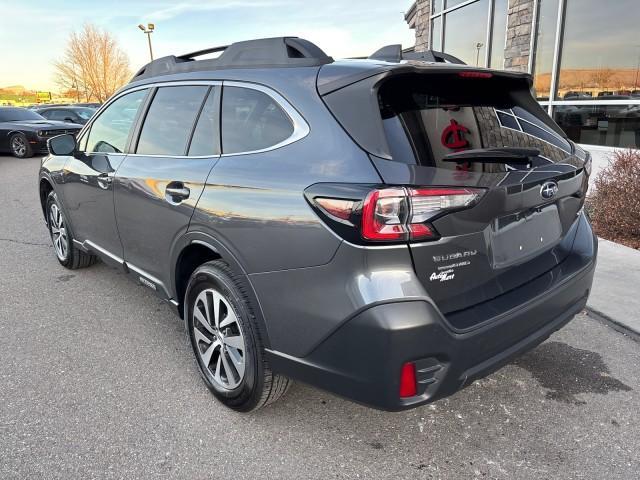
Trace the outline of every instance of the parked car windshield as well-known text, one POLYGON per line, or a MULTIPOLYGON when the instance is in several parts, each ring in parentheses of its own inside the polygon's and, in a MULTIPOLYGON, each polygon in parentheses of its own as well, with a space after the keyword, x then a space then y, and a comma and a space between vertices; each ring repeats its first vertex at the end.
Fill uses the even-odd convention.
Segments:
POLYGON ((75 107, 73 110, 78 116, 85 120, 88 120, 96 111, 97 110, 92 108, 86 107, 75 107))
POLYGON ((0 110, 0 122, 18 121, 31 120, 44 120, 46 119, 39 114, 30 110, 22 108, 4 108, 0 110))

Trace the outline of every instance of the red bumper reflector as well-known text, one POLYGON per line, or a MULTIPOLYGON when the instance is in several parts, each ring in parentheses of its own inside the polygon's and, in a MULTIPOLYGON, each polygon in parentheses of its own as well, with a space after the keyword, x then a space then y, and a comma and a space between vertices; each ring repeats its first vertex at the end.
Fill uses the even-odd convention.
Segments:
POLYGON ((407 362, 402 367, 400 379, 400 397, 405 398, 412 397, 417 395, 417 389, 415 363, 407 362))

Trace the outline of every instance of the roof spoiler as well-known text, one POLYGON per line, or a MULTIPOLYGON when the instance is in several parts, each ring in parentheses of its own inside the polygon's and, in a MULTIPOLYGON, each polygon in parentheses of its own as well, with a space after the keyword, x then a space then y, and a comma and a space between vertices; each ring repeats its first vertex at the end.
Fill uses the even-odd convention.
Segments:
POLYGON ((333 59, 312 42, 296 37, 277 37, 237 42, 230 45, 209 48, 178 56, 168 56, 156 59, 146 65, 135 74, 131 81, 136 81, 144 78, 176 73, 227 68, 276 67, 293 67, 316 66, 332 63, 333 59), (217 52, 223 52, 218 58, 197 60, 198 57, 217 52))
POLYGON ((455 64, 466 65, 466 63, 454 56, 445 53, 432 50, 420 51, 415 51, 411 49, 403 51, 401 44, 392 44, 381 48, 368 57, 368 59, 385 61, 394 63, 398 63, 403 60, 413 60, 440 63, 451 63, 455 64))

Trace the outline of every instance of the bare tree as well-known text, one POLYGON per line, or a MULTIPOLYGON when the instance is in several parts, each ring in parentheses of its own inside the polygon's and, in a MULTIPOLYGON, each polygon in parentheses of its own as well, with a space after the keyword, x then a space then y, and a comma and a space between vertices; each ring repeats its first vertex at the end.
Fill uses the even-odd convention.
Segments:
POLYGON ((54 63, 58 84, 64 89, 77 91, 78 97, 82 94, 86 101, 95 100, 103 102, 111 96, 114 92, 128 81, 131 75, 128 56, 119 46, 113 36, 108 32, 92 24, 85 24, 80 32, 73 32, 68 41, 63 58, 54 63))

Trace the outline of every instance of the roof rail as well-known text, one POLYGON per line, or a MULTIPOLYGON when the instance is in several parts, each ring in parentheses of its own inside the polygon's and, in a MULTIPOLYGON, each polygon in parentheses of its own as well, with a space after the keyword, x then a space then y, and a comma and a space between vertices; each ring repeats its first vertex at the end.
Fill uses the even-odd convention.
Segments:
POLYGON ((209 48, 178 56, 168 56, 156 59, 146 65, 135 74, 131 81, 135 81, 145 78, 176 73, 222 69, 227 68, 284 67, 294 67, 317 66, 332 63, 333 59, 325 54, 319 47, 307 40, 296 37, 277 37, 237 42, 230 45, 209 48), (198 60, 195 58, 215 52, 223 52, 218 58, 198 60))
POLYGON ((370 59, 397 63, 403 60, 415 60, 442 63, 449 63, 467 65, 463 61, 454 56, 445 53, 432 50, 422 51, 418 52, 414 51, 403 51, 401 44, 392 44, 381 48, 368 57, 370 59))

